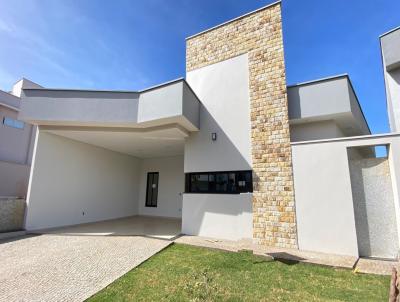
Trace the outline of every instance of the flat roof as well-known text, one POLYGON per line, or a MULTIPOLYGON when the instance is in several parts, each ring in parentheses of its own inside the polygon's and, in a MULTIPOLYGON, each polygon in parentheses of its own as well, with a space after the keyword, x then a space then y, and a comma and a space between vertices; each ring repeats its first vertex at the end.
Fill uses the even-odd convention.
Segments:
POLYGON ((281 3, 281 0, 279 0, 274 2, 273 2, 262 7, 252 11, 239 16, 222 23, 212 27, 200 32, 185 38, 185 40, 188 40, 200 35, 218 28, 230 23, 238 20, 245 17, 273 6, 281 3))
POLYGON ((159 84, 146 88, 142 90, 119 90, 97 89, 83 89, 75 88, 77 89, 71 88, 25 88, 22 90, 32 90, 51 91, 66 91, 87 92, 97 92, 124 93, 135 93, 137 94, 151 90, 163 87, 177 82, 182 81, 186 82, 184 78, 180 78, 176 79, 159 84))
POLYGON ((349 75, 346 73, 342 74, 336 75, 326 77, 313 80, 297 83, 288 85, 287 88, 299 86, 303 86, 308 85, 315 84, 319 82, 327 81, 341 78, 345 77, 349 78, 349 75))
POLYGON ((19 111, 19 108, 10 104, 7 103, 1 100, 1 94, 3 94, 8 98, 10 97, 15 99, 18 102, 20 102, 20 98, 8 92, 1 90, 0 91, 0 105, 6 107, 15 111, 19 111))
POLYGON ((383 38, 382 37, 394 32, 398 30, 400 30, 400 26, 397 27, 392 29, 380 35, 379 38, 383 38))
POLYGON ((346 72, 345 74, 341 74, 322 78, 314 80, 299 83, 286 86, 288 87, 286 88, 291 88, 304 86, 316 84, 327 81, 335 80, 343 78, 346 78, 349 83, 352 90, 356 99, 357 103, 359 107, 364 120, 367 126, 369 132, 371 133, 371 131, 367 120, 365 116, 357 95, 349 75, 346 72))

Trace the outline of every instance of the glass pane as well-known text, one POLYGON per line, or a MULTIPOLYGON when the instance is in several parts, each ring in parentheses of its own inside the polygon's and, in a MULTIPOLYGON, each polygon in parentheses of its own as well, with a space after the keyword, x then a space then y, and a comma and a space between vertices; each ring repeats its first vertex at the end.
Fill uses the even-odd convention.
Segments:
POLYGON ((228 182, 227 191, 232 193, 236 192, 236 186, 235 173, 229 173, 228 176, 228 182))
POLYGON ((148 172, 147 183, 147 193, 146 206, 150 206, 151 205, 152 195, 152 188, 153 178, 153 174, 149 173, 148 172))
POLYGON ((191 191, 194 192, 207 192, 208 190, 208 174, 194 174, 192 175, 191 176, 191 191))
POLYGON ((209 192, 211 192, 211 193, 216 191, 216 182, 215 178, 216 178, 214 173, 210 173, 212 174, 209 174, 209 192))
POLYGON ((252 186, 251 171, 242 171, 237 173, 237 187, 239 192, 252 192, 252 186))
POLYGON ((7 117, 4 117, 3 122, 4 125, 15 128, 19 129, 23 129, 24 127, 24 122, 7 117))
POLYGON ((152 196, 152 206, 157 206, 158 190, 158 181, 159 175, 158 173, 154 173, 153 177, 152 188, 153 193, 152 196))
POLYGON ((217 173, 216 176, 216 192, 227 192, 228 182, 228 174, 226 173, 217 173))

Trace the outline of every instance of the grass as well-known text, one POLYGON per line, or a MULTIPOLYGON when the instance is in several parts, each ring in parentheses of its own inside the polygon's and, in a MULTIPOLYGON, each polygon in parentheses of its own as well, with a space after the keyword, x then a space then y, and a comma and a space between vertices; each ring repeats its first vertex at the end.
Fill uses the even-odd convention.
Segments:
POLYGON ((97 301, 384 301, 388 299, 388 293, 390 278, 386 276, 355 274, 349 270, 337 269, 307 264, 287 264, 277 261, 268 261, 260 257, 255 256, 248 252, 232 253, 178 244, 174 244, 126 274, 88 300, 92 302, 97 301))

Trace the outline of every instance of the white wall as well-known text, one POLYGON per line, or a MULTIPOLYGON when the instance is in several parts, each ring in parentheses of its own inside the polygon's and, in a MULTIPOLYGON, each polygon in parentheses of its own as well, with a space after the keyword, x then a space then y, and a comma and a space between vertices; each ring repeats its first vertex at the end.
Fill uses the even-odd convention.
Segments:
POLYGON ((184 194, 183 199, 182 234, 210 237, 231 240, 239 240, 245 238, 251 239, 253 234, 252 229, 252 193, 245 194, 184 194))
POLYGON ((135 158, 45 132, 39 131, 32 170, 27 202, 26 229, 30 230, 97 221, 133 215, 137 214, 138 204, 137 204, 140 162, 135 158))
POLYGON ((0 161, 0 196, 10 196, 25 197, 27 190, 29 178, 30 166, 26 165, 8 162, 0 161))
MULTIPOLYGON (((200 131, 192 134, 186 139, 185 146, 184 169, 185 173, 192 172, 252 170, 251 147, 251 136, 248 55, 244 54, 234 58, 194 70, 187 73, 187 81, 201 101, 200 114, 200 131), (210 135, 217 132, 217 141, 212 141, 210 135)), ((182 230, 185 234, 236 240, 243 238, 252 238, 252 209, 251 194, 230 195, 218 194, 184 194, 183 198, 182 221, 182 230)))
POLYGON ((400 184, 400 135, 383 135, 381 136, 372 136, 348 139, 338 139, 299 143, 292 143, 292 150, 297 224, 299 248, 303 250, 358 256, 358 250, 351 183, 347 151, 347 147, 379 145, 390 145, 389 161, 391 172, 392 186, 394 190, 394 203, 396 214, 396 222, 398 230, 400 217, 398 188, 400 184))
POLYGON ((315 122, 296 124, 290 124, 290 133, 291 141, 294 142, 310 140, 314 140, 323 139, 344 137, 345 136, 341 130, 334 121, 323 121, 319 122, 315 122))
POLYGON ((217 171, 232 170, 251 170, 251 142, 250 137, 251 133, 250 114, 248 56, 246 54, 218 63, 207 66, 187 73, 187 81, 201 101, 200 114, 200 132, 192 133, 185 143, 185 172, 217 171), (217 133, 217 141, 212 141, 210 136, 213 132, 217 133))
POLYGON ((336 144, 312 144, 308 145, 294 145, 292 149, 296 212, 299 249, 304 250, 358 256, 358 250, 353 207, 351 186, 346 148, 336 144))
POLYGON ((18 129, 7 126, 3 124, 3 118, 6 117, 17 119, 18 117, 18 112, 0 105, 0 160, 12 162, 22 164, 30 164, 31 158, 31 151, 33 144, 35 127, 34 129, 32 125, 25 123, 25 124, 23 129, 18 129))
POLYGON ((384 158, 367 158, 359 160, 349 160, 355 214, 355 218, 359 252, 360 256, 369 257, 375 257, 396 259, 399 249, 399 245, 396 224, 396 220, 392 184, 388 159, 384 158))
POLYGON ((385 80, 387 99, 388 105, 389 119, 391 131, 396 132, 400 132, 400 68, 397 69, 390 72, 385 71, 385 80))
POLYGON ((147 159, 143 159, 141 162, 140 176, 139 205, 139 214, 144 215, 170 217, 181 218, 182 214, 182 192, 184 192, 185 179, 183 169, 183 156, 176 156, 174 157, 167 157, 147 159), (147 176, 147 172, 159 172, 158 200, 157 207, 145 207, 146 198, 147 176))

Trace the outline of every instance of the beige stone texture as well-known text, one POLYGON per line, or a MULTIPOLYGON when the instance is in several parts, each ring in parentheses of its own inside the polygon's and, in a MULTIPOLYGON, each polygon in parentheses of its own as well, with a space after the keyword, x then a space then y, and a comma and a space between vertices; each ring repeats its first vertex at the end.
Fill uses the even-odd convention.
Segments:
POLYGON ((285 71, 282 34, 281 5, 278 3, 229 22, 205 32, 187 39, 186 62, 186 68, 187 72, 232 58, 248 52, 249 62, 249 84, 251 111, 251 134, 254 190, 253 197, 253 236, 255 242, 263 245, 288 248, 297 248, 297 237, 294 196, 287 100, 285 71))

